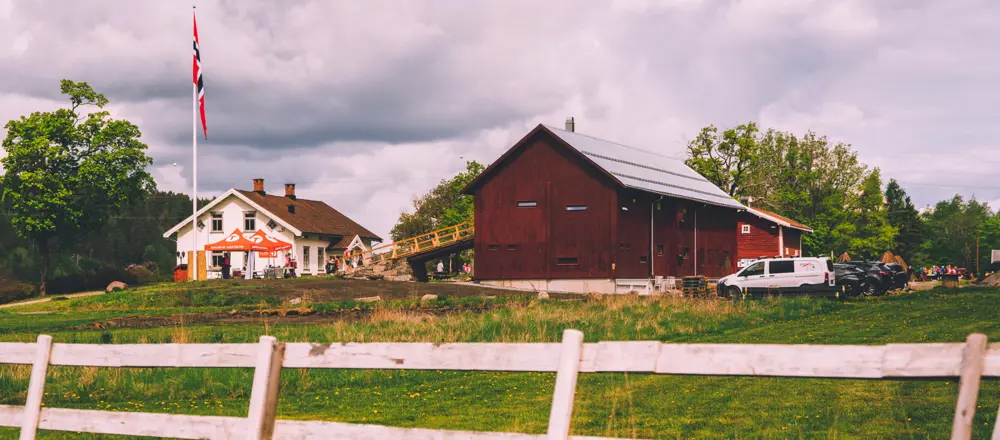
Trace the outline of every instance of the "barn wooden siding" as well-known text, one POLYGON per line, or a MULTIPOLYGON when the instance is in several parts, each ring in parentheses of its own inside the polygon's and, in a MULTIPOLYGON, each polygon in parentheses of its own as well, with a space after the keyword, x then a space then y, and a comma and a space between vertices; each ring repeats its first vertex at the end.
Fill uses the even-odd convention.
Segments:
POLYGON ((778 255, 780 251, 778 233, 778 226, 772 222, 745 212, 741 214, 736 231, 738 246, 737 261, 744 259, 756 259, 762 257, 773 257, 778 255), (745 235, 742 231, 744 225, 750 225, 750 233, 745 235))
POLYGON ((615 184, 591 165, 562 147, 554 145, 554 141, 546 135, 538 133, 525 141, 527 145, 515 152, 475 192, 475 224, 476 277, 482 279, 611 278, 612 244, 615 240, 615 184), (587 211, 567 211, 566 206, 587 206, 587 211), (517 206, 533 201, 536 206, 517 206))
POLYGON ((487 280, 512 279, 648 278, 653 264, 656 276, 685 276, 697 273, 713 277, 727 275, 735 269, 737 249, 736 237, 737 211, 666 196, 655 205, 660 196, 648 192, 623 188, 591 163, 563 146, 561 142, 543 131, 537 131, 519 143, 501 163, 473 189, 475 198, 475 222, 476 278, 487 280), (655 242, 650 246, 650 207, 654 208, 655 242), (569 211, 567 206, 586 206, 586 210, 569 211), (694 231, 696 210, 698 226, 697 246, 694 231), (518 206, 526 202, 535 206, 518 206))

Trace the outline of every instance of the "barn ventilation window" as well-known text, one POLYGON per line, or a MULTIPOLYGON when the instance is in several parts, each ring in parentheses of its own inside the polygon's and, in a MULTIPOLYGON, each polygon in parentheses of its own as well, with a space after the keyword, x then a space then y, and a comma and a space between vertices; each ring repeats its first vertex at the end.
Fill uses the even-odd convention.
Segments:
POLYGON ((647 263, 647 257, 645 256, 640 256, 639 258, 639 262, 642 263, 647 263))
POLYGON ((657 256, 663 256, 664 254, 664 245, 660 244, 659 243, 656 247, 657 251, 657 256))
POLYGON ((488 250, 494 251, 499 249, 499 245, 493 244, 489 245, 488 246, 488 250))
POLYGON ((741 230, 742 234, 748 234, 751 232, 750 227, 751 229, 750 225, 747 225, 745 224, 741 226, 741 230))
POLYGON ((578 258, 573 257, 575 258, 557 258, 557 265, 574 265, 578 264, 578 258))
POLYGON ((587 211, 588 208, 587 205, 570 205, 566 206, 566 211, 587 211))
POLYGON ((521 201, 517 202, 517 207, 537 207, 537 201, 521 201))
POLYGON ((511 251, 517 250, 518 246, 515 244, 509 244, 507 245, 506 246, 506 250, 511 251))

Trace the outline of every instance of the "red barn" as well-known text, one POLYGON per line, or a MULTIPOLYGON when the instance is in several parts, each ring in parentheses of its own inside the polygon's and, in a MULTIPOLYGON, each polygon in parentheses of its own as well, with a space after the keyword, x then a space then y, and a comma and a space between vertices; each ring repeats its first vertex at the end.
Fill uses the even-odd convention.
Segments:
POLYGON ((541 290, 608 293, 655 288, 655 279, 700 274, 715 278, 733 272, 736 263, 738 211, 745 207, 679 160, 576 133, 569 119, 566 130, 540 125, 528 133, 463 190, 475 198, 475 278, 482 283, 541 290))
POLYGON ((802 252, 802 232, 814 232, 809 227, 777 214, 757 208, 748 207, 746 211, 742 213, 739 221, 737 263, 737 267, 744 267, 751 261, 765 257, 801 256, 802 252))

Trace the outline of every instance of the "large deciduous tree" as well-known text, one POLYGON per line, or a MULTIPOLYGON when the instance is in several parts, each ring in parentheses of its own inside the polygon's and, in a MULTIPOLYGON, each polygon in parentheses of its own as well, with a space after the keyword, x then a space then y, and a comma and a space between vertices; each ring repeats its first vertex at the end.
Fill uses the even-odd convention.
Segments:
POLYGON ((860 193, 854 211, 854 217, 855 231, 850 240, 849 249, 852 254, 867 259, 875 259, 885 251, 893 247, 897 231, 887 220, 885 203, 884 203, 879 169, 877 167, 865 176, 861 184, 860 193))
POLYGON ((395 241, 426 233, 474 219, 473 197, 461 194, 461 190, 480 174, 485 168, 482 164, 472 161, 467 163, 465 171, 448 180, 443 180, 429 192, 413 201, 414 213, 401 213, 397 223, 390 232, 391 238, 395 241))
POLYGON ((737 198, 755 195, 762 183, 759 178, 762 164, 763 144, 767 137, 761 133, 754 121, 724 131, 720 134, 717 128, 713 125, 703 128, 695 139, 687 143, 688 157, 685 163, 732 196, 737 198))
POLYGON ((40 272, 39 292, 44 296, 53 245, 72 242, 88 231, 104 223, 111 214, 130 201, 140 200, 155 189, 155 183, 146 169, 153 162, 145 153, 147 146, 140 140, 141 134, 139 128, 128 121, 111 119, 109 113, 102 108, 109 102, 102 94, 95 92, 87 83, 62 80, 61 91, 70 101, 70 107, 50 112, 37 112, 6 123, 7 135, 2 144, 8 155, 1 160, 5 171, 3 178, 3 197, 12 215, 11 224, 18 235, 33 242, 38 253, 40 272), (78 111, 84 107, 96 106, 97 110, 82 116, 78 111))
POLYGON ((886 216, 888 223, 898 231, 892 251, 903 258, 907 263, 919 265, 923 263, 923 257, 921 249, 925 240, 922 223, 918 211, 907 194, 894 179, 890 179, 885 191, 886 205, 886 216))

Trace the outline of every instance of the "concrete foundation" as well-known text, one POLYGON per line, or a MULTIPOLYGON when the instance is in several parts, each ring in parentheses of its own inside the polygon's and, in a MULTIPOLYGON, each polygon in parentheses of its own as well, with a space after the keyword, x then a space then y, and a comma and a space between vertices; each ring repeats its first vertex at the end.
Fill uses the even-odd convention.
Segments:
POLYGON ((657 294, 665 290, 671 290, 675 288, 672 278, 669 283, 661 282, 657 284, 656 280, 646 279, 559 279, 553 280, 534 279, 530 280, 479 280, 480 284, 521 290, 545 292, 568 293, 585 293, 620 294, 636 293, 641 294, 657 294))

